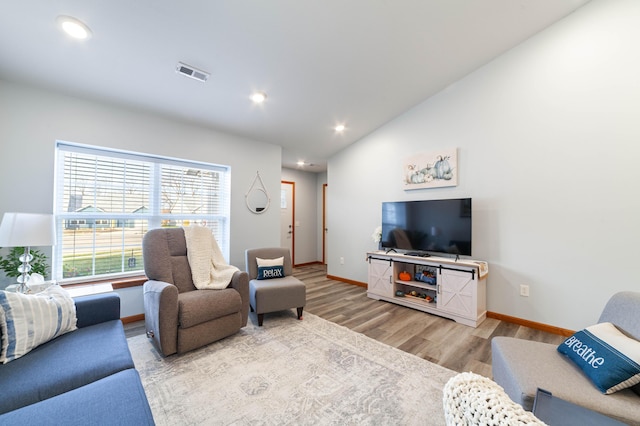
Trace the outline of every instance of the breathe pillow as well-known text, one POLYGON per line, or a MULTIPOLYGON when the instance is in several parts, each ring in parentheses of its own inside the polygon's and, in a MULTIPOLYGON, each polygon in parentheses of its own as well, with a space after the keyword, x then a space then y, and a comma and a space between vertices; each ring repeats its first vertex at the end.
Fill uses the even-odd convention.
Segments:
POLYGON ((273 259, 268 259, 256 258, 258 268, 258 272, 257 279, 260 280, 276 278, 281 278, 285 276, 284 271, 284 257, 281 257, 273 259))
POLYGON ((68 292, 57 285, 53 285, 42 292, 34 295, 27 295, 19 293, 0 291, 0 326, 2 330, 2 345, 0 353, 0 362, 5 364, 26 354, 38 346, 56 337, 76 329, 76 317, 75 304, 68 292))
POLYGON ((559 345, 558 351, 573 361, 587 376, 602 393, 609 394, 630 387, 640 383, 640 342, 623 334, 611 323, 601 323, 577 332, 559 345))

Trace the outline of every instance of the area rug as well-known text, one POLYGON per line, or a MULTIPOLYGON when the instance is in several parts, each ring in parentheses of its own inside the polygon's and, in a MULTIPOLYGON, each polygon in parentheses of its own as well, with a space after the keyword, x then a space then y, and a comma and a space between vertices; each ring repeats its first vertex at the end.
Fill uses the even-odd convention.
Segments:
POLYGON ((140 374, 156 423, 160 425, 437 425, 445 424, 442 404, 442 389, 447 381, 455 372, 394 348, 308 313, 301 322, 293 314, 269 315, 261 328, 251 322, 237 334, 205 347, 180 356, 160 357, 144 334, 127 340, 136 366, 140 374))

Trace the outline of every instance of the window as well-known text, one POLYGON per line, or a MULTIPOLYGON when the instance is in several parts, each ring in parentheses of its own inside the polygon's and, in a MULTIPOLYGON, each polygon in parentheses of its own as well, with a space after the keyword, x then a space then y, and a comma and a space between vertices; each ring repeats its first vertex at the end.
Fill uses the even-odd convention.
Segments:
POLYGON ((143 270, 142 253, 142 239, 147 230, 159 227, 179 227, 195 223, 210 227, 227 261, 229 250, 230 171, 229 167, 62 142, 56 142, 56 173, 54 209, 56 217, 57 239, 53 257, 53 276, 58 282, 75 278, 102 278, 140 274, 143 270))

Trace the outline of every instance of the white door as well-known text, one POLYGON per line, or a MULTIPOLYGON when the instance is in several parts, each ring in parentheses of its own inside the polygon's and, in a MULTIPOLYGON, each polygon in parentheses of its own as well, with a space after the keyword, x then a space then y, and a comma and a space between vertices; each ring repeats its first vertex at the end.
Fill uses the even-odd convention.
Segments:
POLYGON ((326 259, 326 252, 328 232, 326 221, 326 217, 327 207, 326 203, 327 195, 327 184, 323 184, 322 208, 322 262, 325 266, 327 264, 326 259))
POLYGON ((294 214, 294 191, 295 183, 293 182, 281 181, 281 200, 280 204, 281 210, 281 247, 288 248, 291 254, 292 262, 294 264, 294 214))

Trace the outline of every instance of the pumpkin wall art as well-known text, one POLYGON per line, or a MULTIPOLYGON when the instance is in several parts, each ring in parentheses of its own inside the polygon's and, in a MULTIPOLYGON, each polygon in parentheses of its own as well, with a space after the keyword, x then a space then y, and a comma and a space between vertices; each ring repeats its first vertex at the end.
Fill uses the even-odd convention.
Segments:
POLYGON ((442 150, 430 153, 425 153, 415 154, 405 160, 403 166, 403 182, 405 190, 453 186, 457 185, 458 172, 457 167, 457 149, 452 149, 448 150, 442 150))

